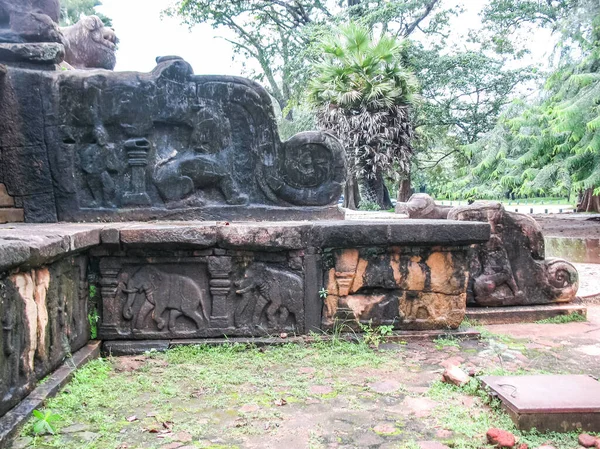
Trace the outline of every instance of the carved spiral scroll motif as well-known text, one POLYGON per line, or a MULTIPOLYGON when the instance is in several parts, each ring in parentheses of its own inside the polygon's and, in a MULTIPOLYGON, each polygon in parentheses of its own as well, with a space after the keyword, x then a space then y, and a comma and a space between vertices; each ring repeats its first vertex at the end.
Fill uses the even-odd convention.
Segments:
POLYGON ((346 160, 343 147, 335 137, 328 133, 313 131, 298 133, 287 141, 283 143, 276 171, 271 167, 265 167, 267 188, 273 192, 275 196, 290 204, 301 206, 321 206, 331 204, 339 198, 342 192, 346 178, 346 160))
POLYGON ((577 270, 572 264, 564 260, 551 258, 544 261, 546 273, 547 282, 556 298, 555 302, 569 302, 576 295, 579 285, 579 279, 577 270))

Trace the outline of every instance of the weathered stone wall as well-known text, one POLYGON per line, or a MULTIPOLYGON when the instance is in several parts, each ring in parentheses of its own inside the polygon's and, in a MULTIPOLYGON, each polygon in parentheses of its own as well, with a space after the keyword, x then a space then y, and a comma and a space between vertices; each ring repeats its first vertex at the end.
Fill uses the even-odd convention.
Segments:
POLYGON ((221 76, 196 76, 188 63, 177 57, 158 58, 158 64, 151 73, 95 71, 70 71, 28 70, 9 64, 0 75, 0 162, 5 168, 0 176, 10 194, 22 201, 26 222, 142 221, 159 219, 234 220, 271 220, 341 218, 343 214, 336 206, 346 178, 346 159, 342 146, 332 135, 318 131, 301 133, 284 142, 279 139, 271 98, 260 85, 244 78, 221 76))
POLYGON ((89 261, 85 255, 70 257, 50 264, 34 268, 26 268, 4 273, 0 276, 0 315, 2 319, 2 331, 0 335, 0 415, 5 413, 27 395, 35 386, 37 382, 55 369, 71 353, 83 347, 89 339, 87 266, 89 261))
POLYGON ((331 329, 338 325, 351 325, 355 322, 374 325, 391 325, 400 329, 426 329, 457 328, 463 320, 466 308, 466 291, 469 277, 467 247, 401 247, 346 249, 332 251, 326 259, 327 278, 325 283, 327 292, 323 314, 323 329, 331 329))

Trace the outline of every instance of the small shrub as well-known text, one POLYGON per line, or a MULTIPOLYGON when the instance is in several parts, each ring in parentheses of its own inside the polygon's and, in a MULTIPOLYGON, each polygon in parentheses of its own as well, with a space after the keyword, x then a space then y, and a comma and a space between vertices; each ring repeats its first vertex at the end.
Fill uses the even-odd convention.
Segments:
POLYGON ((38 410, 33 410, 33 433, 36 435, 52 434, 56 434, 56 428, 54 423, 62 420, 61 416, 57 414, 53 414, 51 411, 42 412, 38 410))

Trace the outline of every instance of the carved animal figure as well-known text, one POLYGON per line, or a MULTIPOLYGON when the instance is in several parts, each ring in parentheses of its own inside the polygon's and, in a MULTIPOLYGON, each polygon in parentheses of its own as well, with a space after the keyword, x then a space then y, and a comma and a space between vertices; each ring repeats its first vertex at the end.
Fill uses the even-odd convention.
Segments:
POLYGON ((109 70, 113 70, 116 64, 116 57, 115 52, 119 41, 113 29, 105 26, 99 17, 94 15, 82 17, 78 22, 71 26, 62 28, 61 29, 65 39, 65 62, 77 69, 98 68, 109 70))
POLYGON ((123 317, 128 320, 133 319, 133 305, 138 294, 143 294, 145 298, 135 322, 135 329, 141 329, 147 316, 150 312, 160 331, 165 327, 166 321, 163 315, 164 311, 169 311, 168 330, 174 330, 176 319, 182 315, 193 320, 198 329, 208 324, 209 320, 208 312, 209 308, 208 299, 204 295, 198 284, 188 277, 172 273, 166 273, 151 265, 146 265, 137 271, 127 283, 126 291, 128 291, 127 300, 123 310, 123 317))
POLYGON ((193 152, 183 152, 157 166, 154 176, 154 183, 165 202, 181 200, 189 196, 198 190, 210 187, 216 187, 220 190, 228 204, 248 204, 248 197, 237 190, 231 176, 214 155, 200 154, 193 152))
POLYGON ((243 301, 248 305, 248 294, 252 293, 256 302, 253 313, 252 322, 254 326, 258 326, 263 312, 265 310, 269 326, 277 328, 284 325, 290 313, 293 314, 298 330, 302 331, 304 327, 304 297, 301 277, 286 271, 269 267, 261 263, 254 263, 247 268, 241 281, 237 284, 241 288, 235 292, 244 296, 243 301))
POLYGON ((404 213, 409 215, 409 218, 422 219, 446 219, 451 208, 450 206, 442 206, 436 205, 434 199, 427 194, 421 193, 417 193, 412 195, 407 203, 396 203, 396 213, 404 213))
POLYGON ((459 206, 452 209, 447 219, 466 221, 480 221, 489 223, 491 232, 490 240, 486 244, 478 245, 470 263, 470 271, 473 282, 473 295, 470 301, 478 306, 503 306, 541 304, 572 301, 575 297, 578 286, 578 277, 576 268, 566 261, 545 259, 543 234, 540 227, 532 217, 522 214, 506 211, 501 203, 481 201, 467 206, 459 206))
POLYGON ((60 7, 59 0, 0 0, 0 42, 11 42, 15 43, 30 42, 63 42, 63 37, 56 23, 59 19, 60 15, 60 7))

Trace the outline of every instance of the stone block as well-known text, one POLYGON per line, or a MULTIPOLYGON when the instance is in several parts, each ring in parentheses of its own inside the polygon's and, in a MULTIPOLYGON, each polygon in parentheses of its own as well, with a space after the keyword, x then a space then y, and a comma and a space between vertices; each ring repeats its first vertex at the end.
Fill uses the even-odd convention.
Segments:
POLYGON ((16 223, 24 221, 24 210, 15 208, 0 208, 0 224, 9 223, 16 223))
POLYGON ((15 202, 13 197, 9 195, 6 189, 6 186, 2 183, 0 183, 0 207, 13 207, 15 206, 15 202))
POLYGON ((65 54, 65 50, 63 45, 56 43, 0 43, 0 62, 28 62, 40 64, 59 64, 64 58, 65 54))

